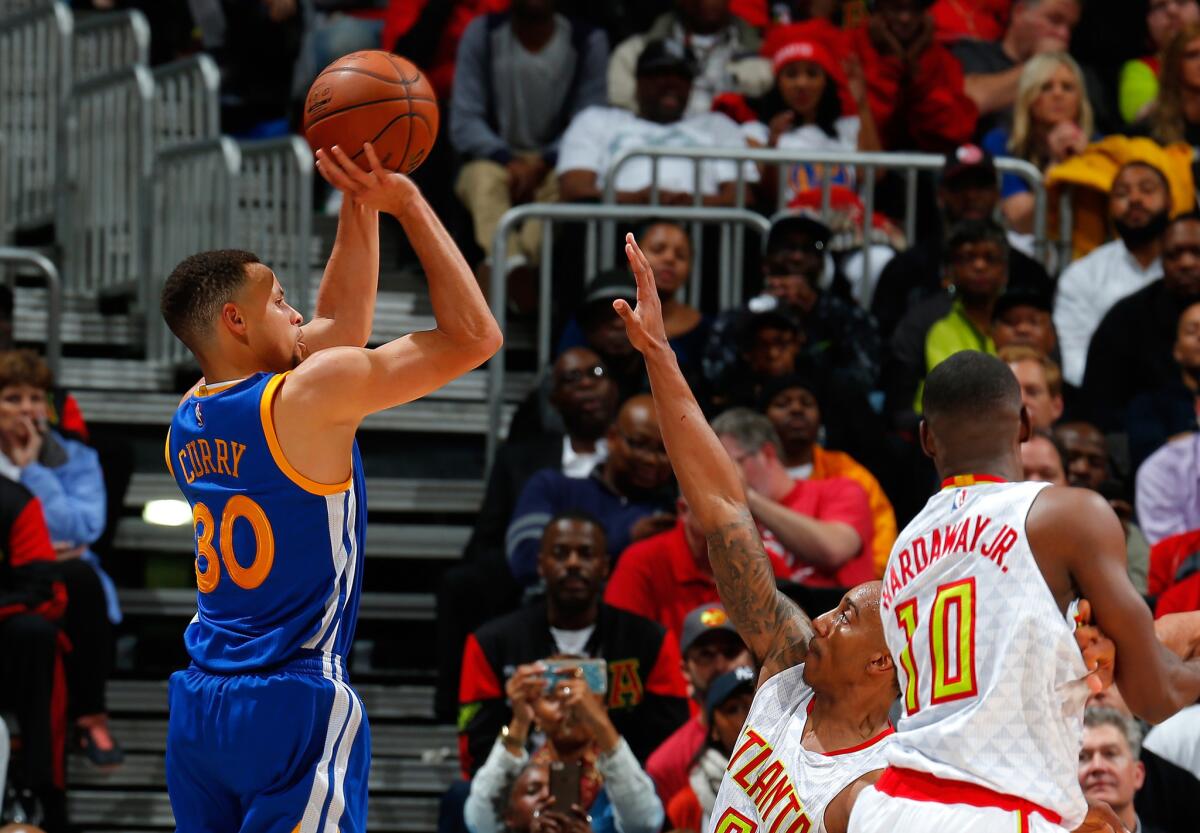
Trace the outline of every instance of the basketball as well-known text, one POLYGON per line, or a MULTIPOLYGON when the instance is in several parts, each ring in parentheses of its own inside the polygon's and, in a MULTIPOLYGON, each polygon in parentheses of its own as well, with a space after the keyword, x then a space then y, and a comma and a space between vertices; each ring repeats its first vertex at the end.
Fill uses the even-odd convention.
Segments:
POLYGON ((371 142, 381 162, 389 170, 409 174, 427 158, 438 133, 439 113, 436 96, 430 84, 418 68, 404 58, 379 50, 365 50, 343 56, 323 70, 310 87, 305 103, 303 130, 313 150, 337 145, 365 170, 371 170, 362 145, 371 142))

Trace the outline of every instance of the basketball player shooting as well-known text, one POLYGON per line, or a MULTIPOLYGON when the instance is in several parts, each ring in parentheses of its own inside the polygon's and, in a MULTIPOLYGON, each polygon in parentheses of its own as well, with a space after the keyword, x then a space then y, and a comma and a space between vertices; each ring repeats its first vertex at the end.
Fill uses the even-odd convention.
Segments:
POLYGON ((319 290, 315 319, 306 323, 288 303, 273 272, 249 252, 221 251, 192 255, 177 267, 162 290, 161 311, 172 331, 195 355, 206 380, 185 397, 174 417, 167 437, 166 462, 192 509, 196 542, 197 614, 184 633, 191 666, 172 675, 166 765, 170 799, 179 833, 314 833, 328 830, 365 831, 370 743, 362 701, 348 685, 344 658, 352 645, 361 585, 366 511, 365 482, 354 433, 365 416, 419 398, 483 363, 499 348, 502 336, 462 255, 412 181, 383 168, 370 145, 364 147, 371 169, 365 172, 338 148, 318 152, 318 169, 345 196, 335 246, 319 290), (366 350, 378 285, 378 211, 397 217, 428 277, 436 327, 366 350))

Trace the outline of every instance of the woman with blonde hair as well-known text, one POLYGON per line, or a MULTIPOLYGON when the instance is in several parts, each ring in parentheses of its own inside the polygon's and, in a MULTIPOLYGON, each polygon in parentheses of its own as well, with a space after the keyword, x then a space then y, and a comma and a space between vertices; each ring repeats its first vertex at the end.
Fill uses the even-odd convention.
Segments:
MULTIPOLYGON (((983 142, 984 149, 996 157, 1008 156, 1026 160, 1043 172, 1083 151, 1090 141, 1094 130, 1093 110, 1088 99, 1081 70, 1075 60, 1065 53, 1047 53, 1030 59, 1021 73, 1011 129, 999 127, 988 133, 983 142)), ((1015 231, 1026 234, 1033 231, 1034 196, 1025 180, 1007 173, 1002 179, 1002 210, 1008 223, 1015 231)))
POLYGON ((1161 74, 1158 98, 1149 116, 1150 133, 1155 140, 1164 145, 1179 142, 1185 142, 1194 146, 1200 145, 1200 24, 1191 24, 1180 30, 1164 49, 1161 64, 1161 74))

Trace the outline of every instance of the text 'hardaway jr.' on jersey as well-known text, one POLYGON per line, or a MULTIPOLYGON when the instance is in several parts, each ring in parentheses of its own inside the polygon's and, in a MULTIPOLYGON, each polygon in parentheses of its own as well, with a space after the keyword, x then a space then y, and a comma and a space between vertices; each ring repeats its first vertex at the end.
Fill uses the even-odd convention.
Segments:
POLYGON ((966 475, 933 496, 919 515, 906 527, 894 546, 883 581, 881 612, 888 647, 896 662, 904 710, 887 756, 891 765, 982 786, 1000 794, 1016 796, 1058 815, 1067 829, 1073 829, 1083 820, 1087 808, 1076 775, 1084 706, 1087 698, 1086 669, 1073 635, 1075 603, 1065 617, 1041 574, 1026 536, 1026 518, 1038 493, 1049 484, 986 482, 966 475))
POLYGON ((345 658, 353 638, 361 583, 366 511, 365 487, 358 447, 353 447, 351 479, 339 484, 319 484, 302 476, 288 463, 279 446, 272 418, 272 402, 287 374, 259 373, 238 382, 201 388, 179 406, 167 436, 167 464, 192 509, 196 545, 197 613, 185 632, 185 643, 192 661, 203 670, 222 673, 254 671, 302 657, 329 654, 345 658))
POLYGON ((813 691, 803 679, 803 664, 775 674, 757 692, 732 755, 715 802, 708 833, 824 833, 824 812, 831 801, 863 774, 886 767, 886 750, 895 734, 890 728, 871 740, 849 749, 823 753, 803 749, 801 741, 813 700, 813 691))

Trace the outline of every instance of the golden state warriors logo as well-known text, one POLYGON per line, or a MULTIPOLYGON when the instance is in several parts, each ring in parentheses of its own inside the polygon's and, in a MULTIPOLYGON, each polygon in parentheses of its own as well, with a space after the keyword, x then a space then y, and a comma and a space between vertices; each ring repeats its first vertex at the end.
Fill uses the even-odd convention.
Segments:
POLYGON ((700 620, 703 625, 710 628, 723 626, 727 621, 727 616, 724 610, 719 608, 711 608, 701 613, 700 620))

